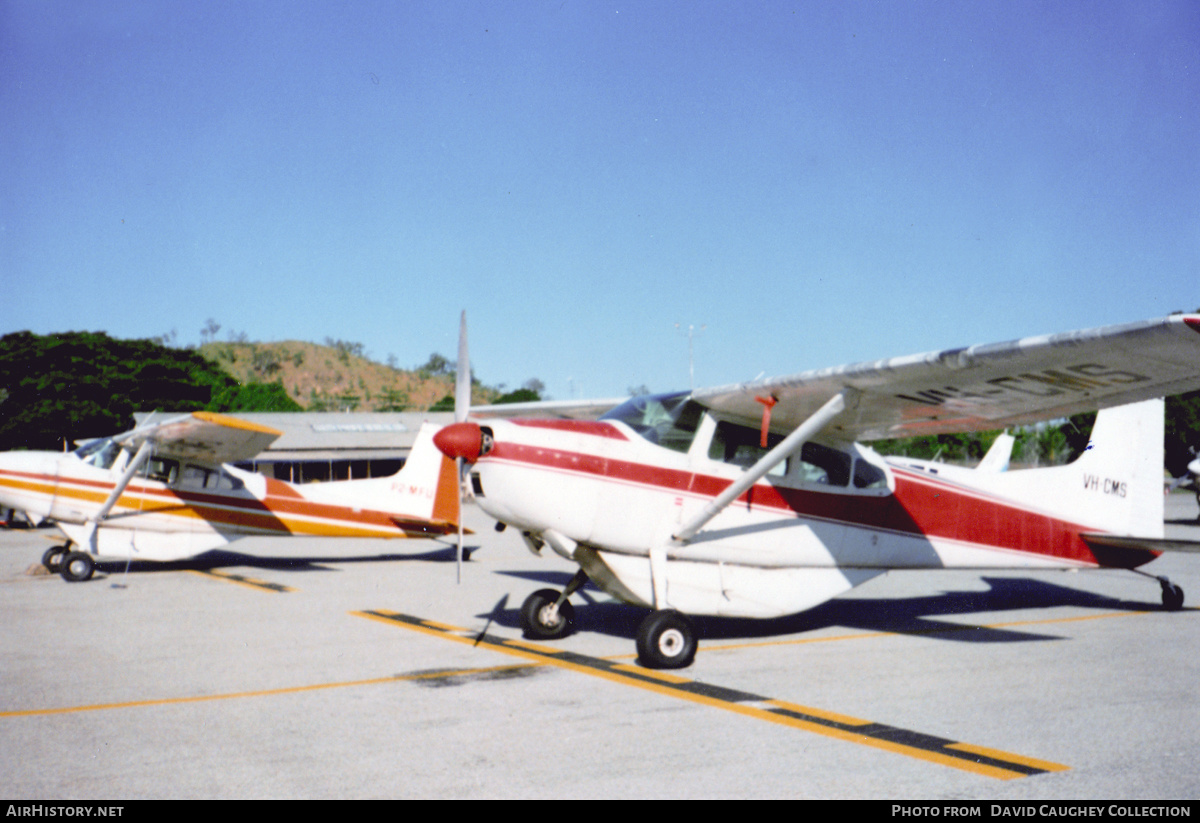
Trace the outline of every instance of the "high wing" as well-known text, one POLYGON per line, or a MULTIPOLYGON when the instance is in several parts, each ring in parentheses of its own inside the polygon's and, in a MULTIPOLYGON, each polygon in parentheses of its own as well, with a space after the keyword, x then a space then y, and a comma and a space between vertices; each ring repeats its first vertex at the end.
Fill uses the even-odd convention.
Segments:
POLYGON ((1179 315, 1166 318, 867 362, 746 383, 694 391, 693 399, 723 415, 759 422, 767 409, 772 430, 791 431, 808 419, 833 396, 846 391, 847 407, 825 431, 855 441, 931 434, 998 429, 1200 389, 1200 315, 1179 315))
POLYGON ((626 401, 626 397, 606 399, 529 401, 531 402, 470 406, 470 416, 481 418, 507 418, 516 417, 593 420, 626 401))
POLYGON ((170 457, 210 466, 251 459, 260 453, 283 433, 278 430, 226 415, 202 411, 142 426, 114 437, 116 443, 131 450, 138 450, 143 443, 150 442, 156 455, 163 457, 170 457))

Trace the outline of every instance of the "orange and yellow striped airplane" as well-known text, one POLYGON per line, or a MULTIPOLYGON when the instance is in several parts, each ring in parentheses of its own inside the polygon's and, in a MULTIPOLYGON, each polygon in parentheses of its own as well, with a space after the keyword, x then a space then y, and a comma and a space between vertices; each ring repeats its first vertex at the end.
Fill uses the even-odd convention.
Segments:
POLYGON ((460 530, 460 487, 455 463, 442 455, 433 444, 434 424, 422 425, 405 466, 391 477, 300 485, 273 479, 228 464, 255 457, 282 433, 235 417, 207 412, 196 412, 86 443, 74 452, 15 451, 0 454, 0 505, 27 512, 34 519, 51 518, 68 540, 46 551, 42 564, 71 582, 90 579, 98 559, 173 561, 190 558, 245 536, 258 535, 395 538, 446 535, 460 530))

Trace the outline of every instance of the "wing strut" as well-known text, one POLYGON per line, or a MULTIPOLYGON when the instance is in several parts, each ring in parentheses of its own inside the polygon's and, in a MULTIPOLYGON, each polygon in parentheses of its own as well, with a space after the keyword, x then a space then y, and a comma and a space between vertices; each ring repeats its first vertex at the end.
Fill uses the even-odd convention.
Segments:
POLYGON ((87 526, 87 532, 88 548, 94 551, 95 535, 98 527, 111 511, 135 475, 149 458, 153 450, 153 441, 145 438, 140 445, 134 457, 127 466, 103 505, 93 518, 89 519, 87 526))
POLYGON ((855 389, 847 387, 828 401, 781 442, 760 459, 722 493, 707 504, 699 514, 680 528, 673 536, 674 541, 684 543, 691 539, 711 520, 772 469, 802 447, 804 443, 822 430, 839 414, 843 411, 859 392, 855 389))

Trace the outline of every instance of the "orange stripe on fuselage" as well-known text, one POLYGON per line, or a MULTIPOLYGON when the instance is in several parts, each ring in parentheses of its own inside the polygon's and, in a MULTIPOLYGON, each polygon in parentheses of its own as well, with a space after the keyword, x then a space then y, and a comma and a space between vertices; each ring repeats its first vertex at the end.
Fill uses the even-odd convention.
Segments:
MULTIPOLYGON (((250 533, 395 538, 451 533, 457 527, 454 523, 439 519, 430 521, 376 510, 354 510, 348 507, 310 502, 285 483, 269 480, 266 499, 208 492, 178 491, 132 483, 119 498, 107 524, 114 527, 126 527, 121 521, 135 515, 154 515, 204 521, 219 529, 250 533)), ((0 485, 83 504, 93 504, 98 511, 116 484, 84 479, 56 480, 51 476, 0 472, 0 485)))

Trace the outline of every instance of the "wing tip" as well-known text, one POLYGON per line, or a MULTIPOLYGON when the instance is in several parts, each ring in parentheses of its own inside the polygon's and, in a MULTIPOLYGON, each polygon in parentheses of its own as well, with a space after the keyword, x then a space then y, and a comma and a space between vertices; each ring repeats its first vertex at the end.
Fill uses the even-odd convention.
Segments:
POLYGON ((284 433, 277 429, 236 417, 216 412, 202 411, 194 411, 191 416, 197 419, 214 424, 232 428, 273 435, 278 437, 284 433))

